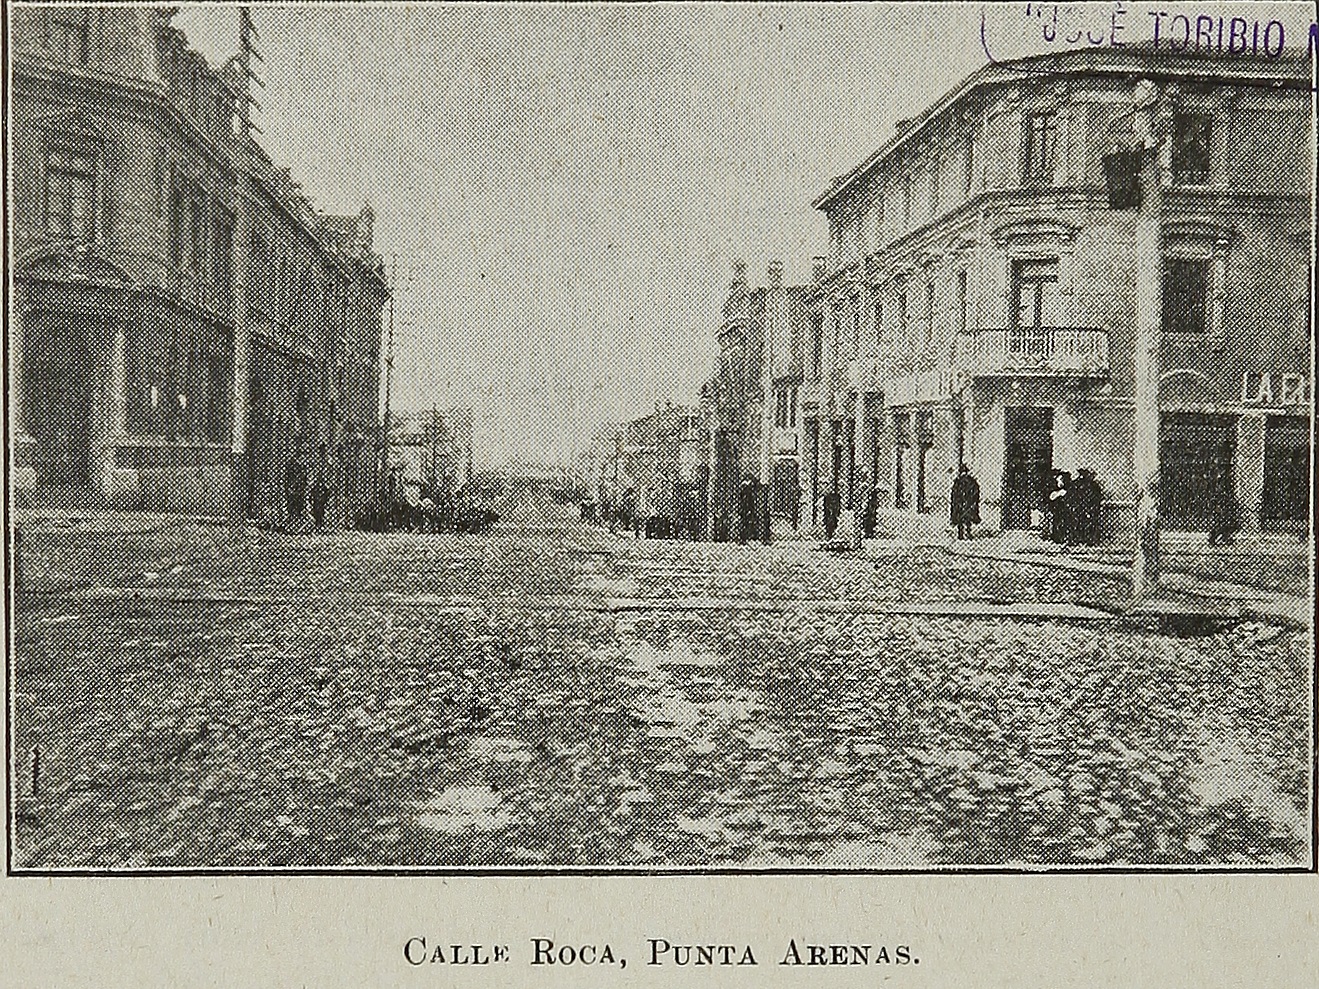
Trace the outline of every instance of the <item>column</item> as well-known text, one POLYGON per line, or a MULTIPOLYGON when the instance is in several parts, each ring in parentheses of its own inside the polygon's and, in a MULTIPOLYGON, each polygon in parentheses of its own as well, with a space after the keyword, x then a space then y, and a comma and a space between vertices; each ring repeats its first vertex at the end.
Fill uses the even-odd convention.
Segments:
POLYGON ((1241 514, 1242 532, 1249 535, 1257 535, 1261 529, 1260 511, 1264 482, 1264 462, 1266 417, 1262 415, 1243 415, 1238 419, 1234 472, 1234 486, 1241 514))
POLYGON ((238 177, 233 250, 233 399, 232 466, 231 473, 233 488, 231 506, 235 515, 241 515, 247 505, 247 497, 251 480, 248 469, 248 453, 250 441, 250 377, 251 331, 248 316, 248 267, 251 233, 252 185, 246 157, 248 150, 244 144, 238 177))

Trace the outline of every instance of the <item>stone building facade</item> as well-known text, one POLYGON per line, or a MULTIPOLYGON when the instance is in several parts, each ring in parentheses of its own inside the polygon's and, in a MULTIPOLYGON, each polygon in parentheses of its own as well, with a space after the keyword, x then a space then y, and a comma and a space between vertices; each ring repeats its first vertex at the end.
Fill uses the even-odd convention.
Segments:
POLYGON ((1031 527, 1050 469, 1093 468, 1104 492, 1103 528, 1110 539, 1134 521, 1133 396, 1135 313, 1134 212, 1109 208, 1102 158, 1114 149, 1132 147, 1132 84, 1148 78, 1166 89, 1172 109, 1163 164, 1163 325, 1159 395, 1163 527, 1203 532, 1213 500, 1230 484, 1240 502, 1246 531, 1300 531, 1309 519, 1311 156, 1308 78, 1300 62, 1188 58, 1110 50, 1072 53, 991 65, 971 76, 816 198, 828 218, 829 254, 817 259, 800 399, 805 451, 804 514, 818 524, 826 492, 858 507, 873 484, 886 525, 898 533, 946 527, 949 491, 960 461, 968 464, 981 483, 983 520, 993 530, 1031 527))
POLYGON ((9 329, 13 481, 20 493, 36 485, 85 489, 121 507, 267 515, 280 504, 283 467, 296 448, 332 478, 334 518, 346 518, 374 487, 382 311, 389 294, 380 259, 373 251, 371 209, 347 218, 319 214, 235 121, 246 91, 231 68, 214 70, 162 13, 145 7, 58 6, 12 9, 12 287, 9 329), (235 360, 236 326, 241 325, 242 363, 235 360))
POLYGON ((810 286, 784 286, 782 263, 770 263, 765 287, 752 289, 747 282, 745 264, 737 262, 727 298, 723 304, 718 338, 719 356, 715 373, 703 390, 701 406, 708 452, 707 536, 720 539, 737 518, 739 489, 747 479, 767 486, 771 526, 782 534, 796 530, 799 522, 801 457, 800 389, 802 380, 802 344, 807 313, 805 302, 810 286))

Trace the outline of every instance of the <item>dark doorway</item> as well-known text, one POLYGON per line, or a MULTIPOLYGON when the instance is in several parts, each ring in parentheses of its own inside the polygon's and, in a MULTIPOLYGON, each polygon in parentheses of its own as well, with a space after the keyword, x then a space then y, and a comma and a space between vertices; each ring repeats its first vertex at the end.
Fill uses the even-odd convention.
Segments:
POLYGON ((1160 417, 1159 442, 1160 470, 1160 497, 1159 512, 1163 528, 1176 531, 1207 531, 1213 525, 1222 506, 1233 497, 1237 420, 1234 416, 1187 413, 1163 413, 1160 417))
POLYGON ((87 486, 90 482, 90 435, 92 379, 89 357, 88 331, 85 326, 56 325, 39 332, 29 332, 25 339, 23 376, 25 418, 29 433, 36 442, 33 465, 39 484, 87 486))
POLYGON ((1045 407, 1015 407, 1005 409, 1005 453, 1002 506, 1002 526, 1003 530, 1031 528, 1032 511, 1041 508, 1043 503, 1043 485, 1049 477, 1052 463, 1052 443, 1053 409, 1045 407))
POLYGON ((1271 416, 1266 420, 1264 439, 1264 472, 1260 514, 1261 527, 1264 531, 1301 533, 1305 531, 1310 515, 1310 420, 1303 416, 1271 416))
POLYGON ((772 475, 771 510, 774 516, 790 520, 796 529, 799 498, 799 467, 797 461, 790 459, 782 459, 774 462, 772 475))

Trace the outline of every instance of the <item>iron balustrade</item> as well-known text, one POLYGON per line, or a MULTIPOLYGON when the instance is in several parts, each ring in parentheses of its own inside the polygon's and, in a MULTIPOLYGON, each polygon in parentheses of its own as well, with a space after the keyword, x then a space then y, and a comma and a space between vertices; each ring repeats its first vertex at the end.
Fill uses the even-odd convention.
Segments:
POLYGON ((1107 330, 1090 327, 1023 326, 969 331, 958 335, 956 365, 970 375, 989 376, 1000 374, 1101 374, 1107 372, 1109 364, 1109 343, 1107 330))

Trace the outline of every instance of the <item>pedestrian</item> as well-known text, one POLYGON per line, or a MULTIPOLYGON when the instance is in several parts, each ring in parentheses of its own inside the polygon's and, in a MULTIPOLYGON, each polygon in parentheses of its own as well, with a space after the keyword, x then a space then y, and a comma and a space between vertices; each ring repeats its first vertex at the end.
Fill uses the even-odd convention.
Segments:
POLYGON ((841 498, 838 492, 832 491, 824 494, 823 505, 823 513, 826 539, 832 539, 838 524, 841 508, 841 498))
POLYGON ((301 521, 307 504, 308 473, 301 454, 300 443, 286 465, 284 484, 284 491, 286 499, 287 517, 290 527, 297 526, 301 521))
POLYGON ((1095 546, 1099 545, 1099 524, 1102 502, 1102 492, 1092 469, 1082 467, 1078 472, 1078 477, 1074 483, 1075 505, 1074 515, 1077 541, 1082 545, 1095 546))
POLYGON ((1072 530, 1070 490, 1071 480, 1070 473, 1056 469, 1053 475, 1053 487, 1049 492, 1046 506, 1048 537, 1055 543, 1061 545, 1068 544, 1072 538, 1072 530))
POLYGON ((738 509, 739 515, 738 542, 742 545, 755 538, 755 530, 754 525, 756 502, 756 494, 754 482, 751 478, 744 478, 739 492, 738 509))
POLYGON ((319 446, 318 461, 310 491, 310 504, 314 528, 318 532, 323 530, 330 492, 327 480, 327 446, 323 443, 319 446))
POLYGON ((878 495, 875 486, 867 481, 865 488, 866 492, 862 520, 863 535, 866 540, 875 538, 877 527, 878 495))
POLYGON ((972 525, 981 522, 979 510, 980 492, 978 482, 971 473, 967 464, 962 463, 952 485, 950 496, 950 520, 956 528, 957 536, 959 540, 972 538, 972 525))

